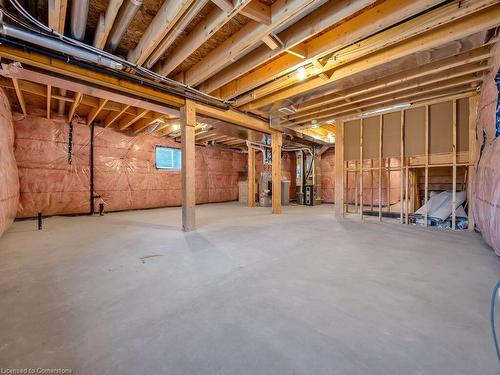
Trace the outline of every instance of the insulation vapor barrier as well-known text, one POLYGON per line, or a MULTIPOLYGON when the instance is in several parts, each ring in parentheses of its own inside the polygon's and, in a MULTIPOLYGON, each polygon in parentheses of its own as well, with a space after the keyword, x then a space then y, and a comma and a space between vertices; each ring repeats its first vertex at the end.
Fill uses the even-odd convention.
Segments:
POLYGON ((475 188, 474 215, 477 225, 484 239, 495 251, 498 256, 500 256, 500 158, 500 138, 496 138, 492 144, 487 147, 481 158, 477 171, 475 188))
MULTIPOLYGON (((16 114, 15 128, 16 138, 15 153, 19 169, 21 192, 17 217, 32 217, 41 212, 45 215, 89 213, 90 209, 90 126, 74 122, 72 127, 63 119, 48 120, 44 118, 28 116, 27 120, 16 114)), ((155 168, 155 149, 157 145, 180 148, 180 144, 166 138, 143 134, 135 136, 121 133, 109 128, 94 127, 94 207, 103 202, 106 211, 175 206, 181 205, 181 171, 159 170, 155 168)), ((246 155, 236 152, 197 147, 196 152, 196 203, 218 202, 238 200, 238 180, 244 176, 246 169, 246 155)))
POLYGON ((14 155, 14 133, 12 117, 8 100, 2 90, 0 90, 0 236, 5 232, 15 219, 18 205, 19 195, 19 186, 18 171, 14 155))

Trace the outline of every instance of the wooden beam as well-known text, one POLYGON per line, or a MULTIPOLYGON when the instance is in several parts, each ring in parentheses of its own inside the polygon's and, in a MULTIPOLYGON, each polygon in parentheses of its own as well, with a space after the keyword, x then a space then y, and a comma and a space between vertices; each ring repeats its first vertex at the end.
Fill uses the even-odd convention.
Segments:
POLYGON ((93 44, 95 48, 104 49, 106 42, 115 20, 118 14, 120 8, 124 0, 110 0, 106 10, 105 15, 101 14, 100 13, 96 29, 93 44))
POLYGON ((344 164, 344 124, 341 120, 337 125, 335 135, 335 216, 338 218, 342 218, 344 215, 344 172, 343 168, 344 164))
POLYGON ((194 0, 166 0, 145 31, 142 35, 140 40, 135 48, 127 54, 127 60, 138 65, 142 65, 153 52, 154 50, 174 27, 179 19, 189 8, 193 4, 194 0))
POLYGON ((70 109, 68 113, 67 120, 68 122, 72 121, 73 117, 74 114, 81 101, 82 97, 83 94, 79 92, 76 92, 74 98, 74 99, 70 107, 70 109))
POLYGON ((87 116, 87 125, 91 125, 92 123, 98 115, 103 109, 108 101, 107 99, 100 99, 99 97, 99 105, 96 107, 92 108, 88 115, 87 116))
POLYGON ((181 174, 182 184, 182 227, 184 231, 194 231, 196 226, 195 221, 196 184, 195 181, 195 138, 196 116, 196 107, 192 101, 187 100, 185 106, 181 108, 180 112, 181 126, 181 132, 182 166, 181 174))
POLYGON ((256 87, 266 82, 267 78, 273 79, 290 69, 291 70, 304 62, 302 57, 287 55, 278 56, 283 50, 293 52, 300 51, 305 55, 305 41, 332 25, 372 4, 373 0, 339 0, 331 1, 302 18, 276 35, 283 44, 282 50, 270 50, 264 46, 255 48, 251 54, 247 54, 212 77, 202 84, 201 89, 206 92, 212 92, 221 87, 221 97, 230 98, 256 87), (280 60, 279 64, 267 64, 256 70, 257 74, 252 74, 252 79, 258 81, 253 84, 251 80, 245 80, 247 73, 276 58, 280 60), (236 80, 241 76, 243 80, 236 80))
POLYGON ((248 151, 247 164, 248 168, 247 191, 247 207, 255 207, 255 159, 256 153, 254 148, 248 146, 248 151))
POLYGON ((217 7, 223 11, 228 14, 231 13, 233 9, 233 5, 231 1, 229 0, 211 0, 217 7))
POLYGON ((272 214, 281 214, 282 210, 281 205, 281 162, 282 140, 282 133, 276 132, 271 135, 272 157, 272 214))
POLYGON ((194 20, 206 5, 209 0, 196 0, 193 5, 186 12, 181 18, 176 25, 159 44, 158 46, 146 61, 144 65, 146 68, 151 69, 172 45, 177 39, 185 30, 188 25, 194 20))
POLYGON ((491 46, 487 45, 467 52, 436 60, 426 64, 393 74, 376 79, 353 87, 340 88, 320 97, 314 98, 301 103, 296 106, 297 114, 315 108, 342 101, 348 98, 359 95, 382 89, 391 90, 395 86, 404 83, 409 85, 424 81, 431 82, 437 82, 441 79, 453 78, 458 76, 476 71, 476 67, 482 69, 482 62, 490 57, 491 46))
POLYGON ((264 4, 257 0, 253 0, 244 7, 239 13, 257 22, 262 23, 266 25, 270 25, 272 21, 271 12, 271 6, 264 4))
POLYGON ((162 118, 163 116, 162 114, 158 114, 151 118, 143 118, 136 122, 133 126, 133 134, 137 134, 145 129, 154 123, 162 118))
POLYGON ((254 130, 262 132, 266 134, 271 134, 275 132, 273 129, 271 129, 268 123, 262 120, 231 109, 219 109, 212 107, 199 103, 195 103, 196 108, 196 112, 200 115, 204 115, 210 117, 218 119, 241 126, 247 129, 254 130))
MULTIPOLYGON (((325 68, 334 70, 330 79, 326 81, 318 77, 299 83, 292 87, 282 89, 278 92, 256 100, 242 106, 246 110, 258 108, 314 90, 343 78, 417 52, 433 48, 451 41, 456 40, 497 25, 500 18, 500 6, 496 5, 482 10, 457 20, 445 24, 440 27, 437 26, 433 29, 384 48, 379 48, 365 58, 348 62, 340 59, 332 59, 325 68)), ((369 45, 375 37, 375 46, 386 46, 381 43, 388 33, 395 38, 401 40, 401 29, 410 29, 408 23, 404 23, 395 27, 380 33, 363 41, 363 45, 369 45)), ((236 102, 239 103, 246 102, 244 97, 236 102)), ((363 50, 360 46, 356 44, 356 49, 363 50)), ((249 96, 251 101, 255 97, 249 96)), ((407 35, 409 30, 402 34, 407 35)))
POLYGON ((109 113, 104 122, 104 127, 106 128, 110 126, 123 114, 130 108, 130 105, 122 105, 122 110, 115 112, 109 113))
POLYGON ((25 117, 27 116, 27 109, 24 97, 22 92, 19 86, 19 83, 17 79, 13 78, 12 77, 12 81, 15 89, 16 95, 22 111, 25 117))
POLYGON ((237 4, 233 11, 229 14, 216 8, 209 13, 204 19, 199 22, 191 32, 186 40, 175 48, 169 55, 167 61, 160 66, 154 69, 158 73, 167 77, 172 72, 204 43, 208 40, 236 14, 241 8, 247 4, 250 0, 243 0, 237 4))
POLYGON ((258 24, 254 22, 250 22, 241 29, 226 40, 195 65, 185 72, 185 83, 192 86, 196 86, 223 68, 229 63, 242 55, 249 50, 252 46, 263 38, 293 19, 316 4, 315 0, 279 0, 271 6, 271 11, 273 15, 273 21, 272 25, 258 24))
POLYGON ((149 113, 149 110, 137 108, 137 114, 132 116, 128 116, 121 121, 119 122, 118 126, 117 126, 119 130, 124 130, 130 126, 135 123, 149 113))
POLYGON ((48 23, 49 27, 60 34, 64 34, 65 22, 66 16, 67 0, 48 0, 48 23))
POLYGON ((280 46, 276 40, 271 36, 273 35, 267 35, 263 37, 262 40, 270 49, 275 50, 279 48, 280 46))
POLYGON ((51 103, 52 89, 51 85, 47 85, 46 103, 47 111, 46 109, 47 115, 47 119, 50 119, 51 117, 51 103))
POLYGON ((4 45, 0 45, 0 56, 14 61, 18 61, 27 66, 32 66, 65 76, 64 78, 34 71, 25 67, 21 69, 11 69, 7 72, 3 69, 0 74, 43 84, 51 82, 53 87, 58 87, 73 91, 81 92, 86 95, 108 99, 112 101, 137 106, 170 115, 177 115, 177 111, 166 106, 180 107, 184 102, 183 98, 161 91, 155 88, 84 68, 79 66, 55 59, 33 52, 28 52, 4 45), (152 101, 164 104, 162 105, 150 102, 152 101), (133 94, 131 96, 124 94, 133 94), (142 99, 151 99, 147 101, 142 99))
POLYGON ((416 89, 410 89, 394 94, 389 91, 387 95, 381 96, 376 95, 374 98, 367 96, 362 99, 353 101, 353 104, 342 104, 329 109, 293 120, 283 122, 284 125, 297 125, 310 123, 313 120, 319 120, 330 119, 338 115, 355 112, 359 109, 370 109, 374 107, 382 107, 389 103, 398 102, 412 102, 426 97, 435 92, 445 92, 446 89, 450 90, 454 88, 467 85, 475 82, 479 82, 483 79, 479 76, 472 75, 454 79, 436 84, 425 85, 416 89))

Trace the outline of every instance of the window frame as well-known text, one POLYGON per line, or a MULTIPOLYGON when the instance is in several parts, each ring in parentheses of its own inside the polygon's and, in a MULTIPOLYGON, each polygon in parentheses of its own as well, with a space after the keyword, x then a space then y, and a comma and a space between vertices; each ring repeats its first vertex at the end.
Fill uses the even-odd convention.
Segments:
POLYGON ((156 170, 175 171, 181 171, 182 167, 182 154, 181 149, 178 148, 161 145, 156 145, 155 148, 155 159, 154 163, 155 167, 156 170), (172 152, 172 167, 163 167, 158 165, 157 160, 157 155, 158 149, 165 149, 172 152), (181 159, 179 168, 175 167, 174 156, 174 152, 178 151, 180 155, 181 159))

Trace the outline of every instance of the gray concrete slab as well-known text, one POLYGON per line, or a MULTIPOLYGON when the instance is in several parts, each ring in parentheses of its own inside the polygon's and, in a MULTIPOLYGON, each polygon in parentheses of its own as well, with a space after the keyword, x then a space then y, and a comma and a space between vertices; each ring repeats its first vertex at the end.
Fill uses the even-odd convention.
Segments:
POLYGON ((16 222, 0 241, 0 368, 70 368, 78 374, 395 374, 498 374, 500 369, 496 360, 489 329, 488 309, 491 288, 500 276, 500 262, 477 233, 450 232, 396 225, 334 219, 332 205, 312 207, 288 206, 282 216, 272 216, 266 208, 252 209, 231 203, 197 206, 198 231, 186 234, 180 231, 180 209, 174 208, 108 214, 103 217, 55 217, 44 220, 44 231, 36 231, 34 221, 16 222))

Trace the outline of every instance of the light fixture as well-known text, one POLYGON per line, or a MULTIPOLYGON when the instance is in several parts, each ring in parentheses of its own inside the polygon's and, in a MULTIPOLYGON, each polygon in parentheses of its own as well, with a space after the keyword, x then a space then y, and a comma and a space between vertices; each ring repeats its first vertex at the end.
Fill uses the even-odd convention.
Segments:
POLYGON ((298 80, 304 80, 306 77, 306 70, 304 66, 300 66, 296 71, 296 76, 298 80))
POLYGON ((175 124, 173 125, 172 126, 172 131, 176 131, 180 130, 180 126, 179 124, 175 124))
POLYGON ((312 120, 311 123, 311 129, 315 129, 318 128, 317 121, 318 120, 312 120))

